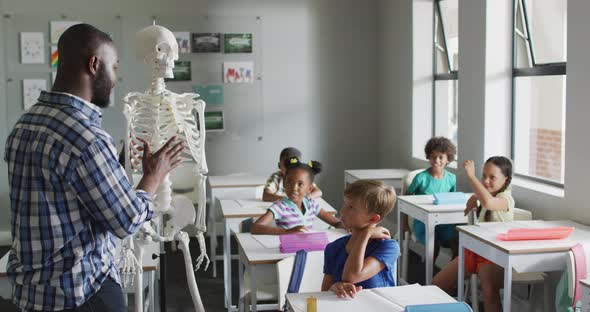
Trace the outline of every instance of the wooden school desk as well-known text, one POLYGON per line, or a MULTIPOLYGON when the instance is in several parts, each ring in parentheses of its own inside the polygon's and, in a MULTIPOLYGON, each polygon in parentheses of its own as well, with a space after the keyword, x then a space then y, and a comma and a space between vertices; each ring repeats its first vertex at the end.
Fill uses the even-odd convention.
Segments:
MULTIPOLYGON (((294 256, 294 253, 281 253, 279 249, 279 235, 253 235, 249 233, 237 233, 236 237, 239 247, 239 271, 240 299, 244 296, 245 287, 243 279, 243 265, 249 271, 250 279, 250 294, 252 310, 250 311, 256 312, 258 307, 257 302, 256 270, 257 265, 268 264, 273 264, 288 257, 294 256)), ((336 230, 327 230, 329 241, 331 242, 347 234, 343 229, 336 230)), ((280 308, 276 305, 266 305, 260 307, 266 309, 271 308, 276 310, 280 308)))
POLYGON ((355 298, 351 299, 338 298, 332 291, 309 293, 294 293, 286 295, 287 303, 291 310, 297 312, 307 312, 307 304, 306 300, 311 296, 317 298, 317 311, 336 311, 343 312, 374 311, 380 311, 403 312, 406 305, 446 303, 452 303, 457 301, 436 286, 422 286, 418 284, 393 287, 377 288, 362 290, 356 294, 355 298))
MULTIPOLYGON (((232 273, 231 266, 231 231, 238 232, 239 223, 248 218, 256 218, 262 216, 274 202, 265 202, 260 199, 225 199, 219 201, 222 212, 224 226, 223 239, 224 255, 223 253, 225 294, 226 306, 230 311, 236 308, 231 302, 232 295, 231 280, 232 273)), ((333 214, 338 212, 321 197, 317 201, 321 208, 333 214)), ((318 217, 314 223, 314 229, 321 228, 327 226, 318 217)))
MULTIPOLYGON (((465 204, 443 205, 433 205, 434 197, 431 195, 410 195, 406 196, 398 196, 397 220, 401 220, 401 212, 424 223, 425 225, 425 281, 426 285, 430 285, 432 280, 433 274, 434 242, 435 238, 435 226, 441 224, 455 224, 468 223, 468 217, 464 215, 465 204)), ((397 225, 400 239, 402 239, 402 225, 399 221, 397 225)), ((407 281, 407 276, 401 276, 401 281, 407 281)), ((466 198, 471 195, 466 193, 466 198)), ((398 269, 398 273, 403 270, 398 269)), ((401 260, 400 265, 398 268, 401 268, 401 260)))
POLYGON ((210 259, 213 261, 213 277, 216 278, 217 272, 215 262, 224 259, 220 256, 218 257, 216 252, 217 244, 217 215, 219 214, 217 204, 217 199, 225 199, 256 198, 257 189, 263 187, 267 178, 262 176, 245 174, 243 175, 209 176, 207 179, 207 188, 206 192, 209 200, 210 209, 208 215, 208 232, 210 241, 211 255, 210 259))
POLYGON ((576 244, 590 241, 590 227, 571 221, 553 221, 533 220, 531 221, 496 222, 488 222, 467 226, 458 226, 459 236, 459 248, 458 297, 462 299, 464 278, 464 259, 463 250, 468 249, 504 268, 504 287, 503 312, 509 312, 511 308, 512 280, 513 268, 517 273, 559 271, 565 269, 569 250, 576 244), (568 238, 559 240, 525 241, 501 241, 496 238, 497 235, 513 228, 544 228, 558 226, 572 226, 576 229, 568 238))

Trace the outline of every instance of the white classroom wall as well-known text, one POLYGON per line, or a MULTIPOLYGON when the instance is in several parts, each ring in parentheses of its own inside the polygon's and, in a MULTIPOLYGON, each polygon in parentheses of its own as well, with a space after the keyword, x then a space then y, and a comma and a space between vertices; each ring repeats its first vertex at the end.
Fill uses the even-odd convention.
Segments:
MULTIPOLYGON (((154 1, 79 1, 73 7, 70 1, 61 0, 51 4, 32 0, 2 0, 0 6, 1 13, 21 13, 43 17, 48 14, 60 14, 63 7, 70 7, 71 13, 87 14, 90 10, 123 15, 123 39, 132 43, 134 31, 149 22, 151 15, 163 12, 187 17, 187 12, 227 15, 240 14, 263 16, 263 52, 264 82, 262 94, 264 125, 262 132, 233 135, 210 136, 208 158, 212 175, 248 171, 265 174, 275 169, 277 152, 285 145, 299 145, 307 157, 324 161, 326 169, 319 177, 319 182, 326 194, 327 199, 338 207, 340 202, 344 168, 398 167, 415 168, 425 167, 428 163, 413 156, 420 153, 420 148, 414 148, 412 130, 420 119, 414 119, 413 72, 416 63, 413 38, 414 5, 425 0, 407 1, 386 0, 360 1, 347 0, 345 4, 337 0, 307 1, 154 1), (283 74, 286 69, 290 74, 286 81, 283 74)), ((590 50, 589 23, 585 12, 590 12, 590 3, 582 0, 569 0, 568 5, 568 55, 565 189, 562 196, 549 195, 537 188, 515 185, 514 192, 518 206, 533 211, 535 218, 558 219, 568 218, 590 224, 590 214, 586 196, 588 184, 590 149, 586 139, 590 129, 587 121, 590 111, 587 101, 587 76, 590 71, 590 62, 586 52, 590 50)), ((481 138, 487 137, 489 142, 492 131, 483 129, 490 116, 486 109, 492 87, 485 84, 490 78, 486 68, 485 53, 490 53, 485 41, 491 34, 486 33, 486 18, 488 1, 481 0, 467 1, 460 0, 459 19, 460 70, 459 79, 459 159, 475 159, 479 169, 486 156, 504 152, 500 140, 488 146, 481 138)), ((0 230, 8 228, 8 193, 5 163, 0 162, 0 230)), ((121 58, 122 68, 128 76, 145 71, 129 51, 124 51, 121 58)), ((105 113, 105 126, 120 137, 122 132, 118 106, 105 113)), ((6 123, 7 100, 0 96, 0 142, 4 142, 11 125, 6 123)), ((138 79, 127 79, 122 84, 122 93, 146 88, 141 75, 138 79)), ((4 52, 8 45, 0 39, 0 60, 4 60, 4 52)), ((0 81, 6 81, 4 62, 0 62, 0 81)), ((0 83, 0 94, 5 94, 5 83, 0 83)), ((459 174, 461 188, 467 187, 459 174)), ((252 103, 244 103, 244 109, 248 109, 252 103)), ((0 35, 5 26, 0 22, 0 35)))
MULTIPOLYGON (((372 168, 377 166, 378 150, 378 124, 374 121, 377 114, 377 37, 376 2, 348 0, 288 0, 208 1, 204 0, 146 1, 139 0, 71 1, 0 0, 0 13, 34 17, 46 21, 48 29, 50 16, 59 17, 62 13, 71 18, 96 14, 107 16, 121 15, 122 43, 120 49, 120 74, 125 77, 119 84, 117 97, 121 98, 127 92, 144 90, 146 86, 146 70, 132 51, 135 32, 151 23, 151 16, 174 16, 189 22, 195 16, 209 15, 226 17, 237 16, 261 17, 262 45, 253 47, 262 51, 262 64, 255 64, 256 68, 263 68, 262 103, 246 99, 242 102, 227 104, 242 107, 237 109, 238 114, 246 114, 253 110, 260 110, 260 121, 239 133, 209 134, 206 147, 210 174, 217 175, 239 172, 249 172, 266 175, 276 170, 279 151, 287 145, 300 147, 305 158, 322 161, 325 169, 318 177, 318 182, 329 202, 339 209, 342 201, 343 171, 348 168, 372 168)), ((6 78, 5 49, 18 49, 18 42, 10 43, 0 40, 0 114, 0 141, 3 145, 16 117, 5 113, 13 100, 5 98, 6 78)), ((0 231, 9 230, 9 205, 6 167, 3 160, 0 164, 0 231)), ((123 119, 119 105, 106 110, 103 125, 114 137, 117 143, 123 135, 123 119)), ((4 38, 6 20, 0 23, 0 37, 4 38)))

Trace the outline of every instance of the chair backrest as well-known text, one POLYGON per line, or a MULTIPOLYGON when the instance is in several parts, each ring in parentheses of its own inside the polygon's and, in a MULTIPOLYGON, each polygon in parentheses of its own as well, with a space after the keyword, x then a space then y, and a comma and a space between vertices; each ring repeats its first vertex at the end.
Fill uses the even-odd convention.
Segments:
MULTIPOLYGON (((426 169, 418 169, 410 172, 406 175, 404 177, 402 180, 401 195, 408 195, 407 190, 411 184, 414 179, 416 175, 425 170, 426 169)), ((408 216, 406 220, 407 220, 407 226, 409 229, 411 233, 413 233, 413 220, 412 218, 408 216)), ((412 236, 414 241, 416 240, 414 236, 414 234, 412 234, 412 236)), ((400 221, 398 220, 398 222, 402 222, 400 221)))
POLYGON ((517 221, 531 220, 533 219, 532 214, 533 213, 527 210, 516 208, 514 208, 514 220, 517 221))
POLYGON ((402 180, 401 195, 407 195, 406 193, 408 188, 411 184, 416 175, 425 170, 426 169, 418 169, 410 172, 406 175, 404 177, 402 180))
MULTIPOLYGON (((321 291, 321 286, 323 278, 324 252, 322 251, 313 251, 307 253, 307 256, 305 268, 299 289, 299 293, 306 292, 317 292, 321 291)), ((285 302, 285 295, 287 292, 292 273, 295 256, 290 257, 280 261, 276 264, 278 276, 278 281, 279 307, 283 306, 285 302)))

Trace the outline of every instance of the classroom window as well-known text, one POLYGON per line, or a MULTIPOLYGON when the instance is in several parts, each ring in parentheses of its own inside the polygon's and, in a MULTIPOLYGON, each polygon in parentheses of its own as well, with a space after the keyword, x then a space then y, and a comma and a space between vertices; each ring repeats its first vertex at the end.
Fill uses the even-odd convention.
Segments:
POLYGON ((567 0, 514 0, 513 63, 513 106, 512 153, 516 174, 563 186, 564 178, 565 144, 566 74, 567 18, 567 0))
POLYGON ((433 115, 433 135, 447 137, 457 144, 457 123, 458 101, 458 0, 434 0, 434 58, 433 115))

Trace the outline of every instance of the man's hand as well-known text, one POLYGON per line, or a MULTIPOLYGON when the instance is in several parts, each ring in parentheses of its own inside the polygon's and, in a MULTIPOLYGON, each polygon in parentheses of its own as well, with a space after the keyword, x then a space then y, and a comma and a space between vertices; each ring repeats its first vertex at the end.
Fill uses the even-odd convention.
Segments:
POLYGON ((138 185, 138 188, 146 191, 152 198, 160 184, 168 173, 179 165, 183 161, 179 158, 184 148, 181 142, 176 142, 176 137, 173 137, 167 142, 156 152, 152 154, 149 145, 146 141, 139 139, 144 145, 143 150, 142 164, 144 176, 138 185))
POLYGON ((339 298, 347 298, 351 299, 355 297, 356 293, 362 290, 362 286, 355 286, 354 284, 343 282, 335 282, 330 288, 330 290, 334 292, 339 298))

